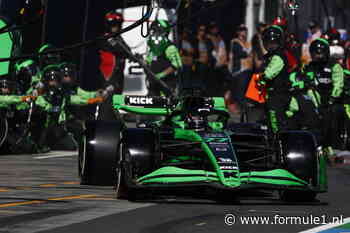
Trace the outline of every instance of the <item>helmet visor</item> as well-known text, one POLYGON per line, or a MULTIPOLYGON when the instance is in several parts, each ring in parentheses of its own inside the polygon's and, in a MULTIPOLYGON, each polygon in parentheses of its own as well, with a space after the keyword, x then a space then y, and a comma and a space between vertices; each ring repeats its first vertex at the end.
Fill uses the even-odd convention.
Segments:
POLYGON ((264 41, 264 43, 263 44, 265 49, 270 52, 273 51, 274 51, 280 48, 280 43, 278 41, 274 40, 270 40, 268 41, 264 41))
POLYGON ((324 62, 328 60, 329 56, 329 47, 328 47, 324 45, 319 42, 315 42, 314 44, 311 44, 310 50, 310 54, 313 61, 320 62, 324 62))

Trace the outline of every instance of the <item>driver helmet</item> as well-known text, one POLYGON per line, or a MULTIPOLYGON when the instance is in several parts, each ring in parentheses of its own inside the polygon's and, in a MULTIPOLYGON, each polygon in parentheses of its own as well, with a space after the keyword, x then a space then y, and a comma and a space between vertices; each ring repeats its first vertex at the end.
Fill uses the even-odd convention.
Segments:
POLYGON ((185 118, 185 123, 186 129, 190 129, 196 131, 203 131, 207 129, 207 123, 206 119, 202 116, 198 115, 194 115, 190 114, 185 118))
POLYGON ((199 96, 198 97, 194 95, 195 96, 190 96, 185 98, 183 104, 183 108, 188 110, 188 112, 185 117, 185 123, 186 129, 189 129, 197 131, 202 131, 208 128, 208 123, 207 119, 203 114, 201 110, 208 107, 207 105, 208 105, 206 98, 199 96))

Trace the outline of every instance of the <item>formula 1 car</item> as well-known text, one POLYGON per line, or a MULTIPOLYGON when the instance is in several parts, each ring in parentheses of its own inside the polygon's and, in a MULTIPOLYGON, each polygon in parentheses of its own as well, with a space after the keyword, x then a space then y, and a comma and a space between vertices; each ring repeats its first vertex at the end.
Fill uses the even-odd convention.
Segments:
POLYGON ((278 190, 282 199, 286 201, 312 201, 318 193, 327 192, 326 159, 313 134, 307 131, 291 131, 281 132, 274 140, 270 140, 267 128, 262 125, 245 123, 227 125, 229 114, 225 107, 224 98, 206 97, 191 94, 177 99, 162 97, 132 96, 113 95, 113 104, 116 112, 121 110, 137 114, 163 116, 153 121, 138 124, 136 128, 128 128, 124 122, 88 121, 79 152, 79 172, 81 184, 94 185, 115 185, 118 191, 123 189, 130 200, 135 199, 141 194, 150 191, 159 191, 184 190, 196 187, 209 188, 231 193, 248 189, 267 189, 278 190))

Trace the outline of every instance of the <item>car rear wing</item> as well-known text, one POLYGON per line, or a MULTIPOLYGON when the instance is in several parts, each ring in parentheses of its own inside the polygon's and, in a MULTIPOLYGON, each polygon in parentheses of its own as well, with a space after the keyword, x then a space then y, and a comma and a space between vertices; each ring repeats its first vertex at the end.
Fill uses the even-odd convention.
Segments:
MULTIPOLYGON (((118 111, 122 110, 127 112, 132 113, 143 115, 168 115, 170 112, 170 100, 165 97, 161 96, 142 96, 120 95, 113 95, 113 103, 114 109, 118 110, 118 111)), ((213 97, 213 107, 218 110, 222 110, 227 111, 225 104, 224 98, 218 97, 213 97)))

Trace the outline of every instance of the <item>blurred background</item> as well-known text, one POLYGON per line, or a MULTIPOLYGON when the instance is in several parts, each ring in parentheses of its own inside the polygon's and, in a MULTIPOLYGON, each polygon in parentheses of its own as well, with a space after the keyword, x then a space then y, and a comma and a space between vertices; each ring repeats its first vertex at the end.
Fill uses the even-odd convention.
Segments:
MULTIPOLYGON (((313 20, 319 23, 324 30, 328 27, 334 27, 345 32, 349 30, 350 24, 346 24, 350 19, 350 0, 299 0, 300 8, 297 17, 292 16, 290 11, 284 7, 290 0, 201 0, 186 0, 181 2, 187 6, 177 15, 181 19, 190 19, 183 22, 179 21, 179 28, 188 28, 193 35, 198 24, 208 24, 213 21, 218 25, 222 37, 227 45, 232 38, 237 26, 243 23, 248 27, 248 41, 252 38, 256 30, 256 25, 260 22, 271 23, 276 16, 287 16, 290 31, 297 31, 301 41, 305 41, 308 35, 308 23, 313 20)), ((23 32, 23 45, 22 52, 25 54, 37 51, 41 44, 50 43, 57 47, 61 47, 96 38, 103 33, 104 14, 111 9, 142 5, 148 1, 140 1, 127 0, 123 1, 107 0, 66 0, 54 1, 42 0, 46 5, 46 12, 40 21, 26 28, 23 32)), ((82 76, 81 84, 83 88, 92 89, 98 85, 97 80, 88 77, 96 75, 99 60, 96 48, 90 47, 67 51, 67 55, 80 65, 82 76)), ((17 21, 17 14, 24 0, 0 0, 0 14, 8 18, 13 22, 17 21)), ((180 2, 176 0, 165 0, 162 5, 173 9, 180 2)))

